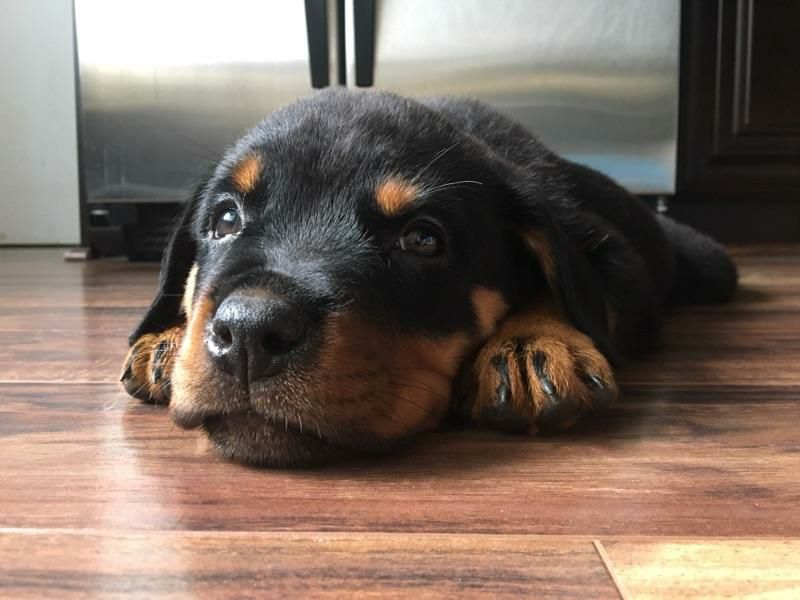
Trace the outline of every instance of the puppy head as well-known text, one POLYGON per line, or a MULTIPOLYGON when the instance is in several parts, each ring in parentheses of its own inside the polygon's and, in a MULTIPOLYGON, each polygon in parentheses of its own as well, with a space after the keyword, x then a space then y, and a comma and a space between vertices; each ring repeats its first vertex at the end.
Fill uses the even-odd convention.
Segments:
POLYGON ((453 381, 464 357, 491 334, 499 320, 513 307, 530 278, 522 272, 516 259, 521 239, 508 237, 508 225, 492 198, 509 194, 507 187, 488 164, 477 145, 435 112, 417 103, 388 94, 323 92, 278 111, 239 142, 195 193, 165 255, 160 292, 134 337, 167 324, 182 311, 188 325, 172 377, 171 416, 179 426, 204 428, 220 454, 245 462, 281 466, 310 464, 353 452, 380 451, 416 432, 436 426, 447 412, 453 381), (178 298, 183 282, 188 280, 181 309, 178 298))

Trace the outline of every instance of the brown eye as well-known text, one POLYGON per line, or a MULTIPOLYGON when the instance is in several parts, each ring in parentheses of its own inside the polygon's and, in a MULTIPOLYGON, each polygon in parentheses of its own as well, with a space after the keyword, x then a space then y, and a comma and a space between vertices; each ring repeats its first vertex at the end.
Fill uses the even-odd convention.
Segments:
POLYGON ((227 208, 217 216, 214 226, 213 235, 214 239, 221 239, 229 235, 235 234, 240 232, 242 228, 242 223, 238 211, 234 208, 227 208))
POLYGON ((401 250, 421 256, 429 257, 438 255, 441 251, 443 245, 439 235, 432 227, 416 225, 410 228, 402 234, 398 241, 398 244, 401 250))

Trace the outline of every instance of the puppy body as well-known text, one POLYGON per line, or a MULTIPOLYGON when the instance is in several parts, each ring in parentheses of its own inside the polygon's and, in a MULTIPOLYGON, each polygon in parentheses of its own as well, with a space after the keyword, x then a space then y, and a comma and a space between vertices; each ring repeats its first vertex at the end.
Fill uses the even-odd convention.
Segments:
POLYGON ((486 425, 530 431, 565 426, 614 399, 617 391, 611 366, 641 352, 655 340, 662 309, 667 303, 724 301, 734 293, 737 270, 718 243, 656 214, 606 176, 556 156, 516 123, 477 101, 445 99, 410 100, 386 93, 327 90, 278 111, 242 139, 196 190, 165 252, 158 296, 134 334, 123 378, 126 388, 140 397, 171 402, 172 417, 183 427, 203 426, 221 453, 241 461, 281 466, 307 464, 358 451, 386 449, 415 432, 434 427, 449 410, 486 425), (158 338, 181 339, 173 360, 165 360, 158 338), (148 357, 160 347, 161 358, 148 357))

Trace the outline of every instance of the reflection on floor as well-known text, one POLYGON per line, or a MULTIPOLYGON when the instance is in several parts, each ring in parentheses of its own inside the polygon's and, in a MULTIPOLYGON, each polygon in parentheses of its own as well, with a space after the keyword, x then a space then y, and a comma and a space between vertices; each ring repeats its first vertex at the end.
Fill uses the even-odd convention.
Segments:
POLYGON ((123 394, 116 383, 128 333, 151 298, 157 267, 112 261, 65 265, 58 250, 2 250, 0 261, 0 597, 23 597, 138 594, 142 596, 273 595, 435 594, 549 597, 717 597, 750 593, 800 598, 800 267, 798 247, 737 249, 743 287, 735 304, 678 311, 667 325, 663 350, 620 374, 625 399, 607 416, 564 436, 525 438, 478 431, 448 431, 425 436, 397 456, 305 472, 261 471, 226 463, 208 454, 199 433, 176 430, 162 409, 139 404, 123 394))

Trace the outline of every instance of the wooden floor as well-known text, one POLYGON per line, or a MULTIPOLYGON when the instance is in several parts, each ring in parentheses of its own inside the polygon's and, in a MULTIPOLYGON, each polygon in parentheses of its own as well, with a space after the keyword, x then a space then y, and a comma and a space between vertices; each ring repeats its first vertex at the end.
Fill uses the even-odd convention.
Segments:
POLYGON ((743 248, 736 252, 742 275, 742 289, 734 305, 680 311, 669 322, 663 351, 621 374, 624 399, 608 416, 565 436, 528 438, 473 431, 450 431, 428 435, 397 456, 307 472, 274 472, 229 464, 209 455, 197 432, 182 432, 172 425, 163 409, 142 405, 122 394, 117 382, 127 334, 150 299, 157 273, 154 266, 112 261, 65 265, 58 250, 0 250, 0 597, 189 597, 406 595, 412 597, 473 595, 588 598, 769 597, 800 598, 800 248, 743 248))

